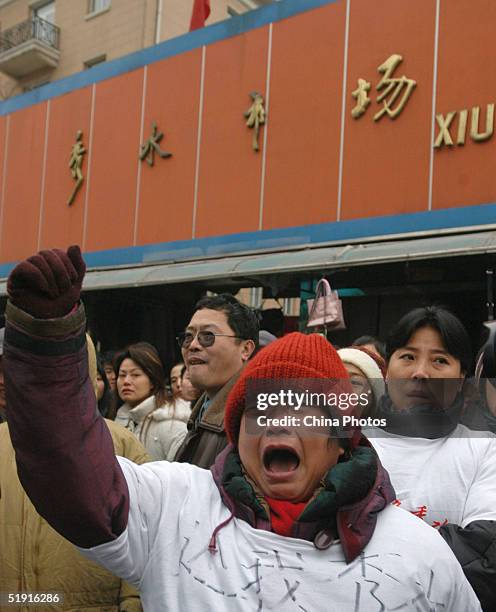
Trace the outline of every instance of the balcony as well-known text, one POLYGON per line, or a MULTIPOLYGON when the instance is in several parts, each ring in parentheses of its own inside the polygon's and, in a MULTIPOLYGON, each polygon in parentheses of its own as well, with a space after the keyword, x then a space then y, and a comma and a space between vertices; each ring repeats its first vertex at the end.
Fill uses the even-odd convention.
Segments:
POLYGON ((33 16, 29 19, 1 32, 0 33, 0 71, 16 79, 24 77, 43 69, 55 68, 59 60, 59 43, 60 29, 53 24, 37 16, 33 16))

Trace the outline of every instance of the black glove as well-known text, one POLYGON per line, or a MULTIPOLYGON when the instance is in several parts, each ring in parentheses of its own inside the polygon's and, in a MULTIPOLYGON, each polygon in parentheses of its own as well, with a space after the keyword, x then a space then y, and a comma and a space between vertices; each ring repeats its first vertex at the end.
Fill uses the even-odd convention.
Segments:
POLYGON ((18 264, 10 274, 8 279, 7 290, 10 299, 13 304, 36 318, 44 319, 59 318, 68 314, 79 301, 81 288, 86 268, 79 245, 68 247, 67 253, 59 249, 43 250, 18 264))

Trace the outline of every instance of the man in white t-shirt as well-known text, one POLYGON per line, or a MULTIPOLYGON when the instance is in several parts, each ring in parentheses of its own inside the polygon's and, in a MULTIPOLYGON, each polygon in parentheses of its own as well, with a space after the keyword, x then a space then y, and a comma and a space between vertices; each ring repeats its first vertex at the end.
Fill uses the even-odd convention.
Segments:
MULTIPOLYGON (((480 610, 479 603, 449 547, 434 531, 403 510, 390 506, 395 494, 375 452, 352 423, 334 422, 335 413, 307 394, 296 408, 289 402, 291 388, 311 380, 312 389, 326 389, 325 397, 350 397, 351 388, 346 370, 333 347, 319 335, 291 334, 269 345, 247 364, 227 400, 225 425, 229 443, 210 472, 192 465, 158 462, 140 467, 113 456, 109 434, 95 407, 95 398, 89 387, 84 331, 85 317, 79 294, 85 267, 78 247, 71 247, 67 252, 45 251, 16 266, 9 279, 5 355, 9 415, 20 480, 40 513, 87 556, 139 588, 145 610, 223 610, 260 611, 264 610, 366 612, 401 610, 468 612, 480 610), (286 385, 285 396, 256 393, 264 381, 275 388, 286 385)), ((350 402, 343 400, 341 416, 350 416, 350 402)))

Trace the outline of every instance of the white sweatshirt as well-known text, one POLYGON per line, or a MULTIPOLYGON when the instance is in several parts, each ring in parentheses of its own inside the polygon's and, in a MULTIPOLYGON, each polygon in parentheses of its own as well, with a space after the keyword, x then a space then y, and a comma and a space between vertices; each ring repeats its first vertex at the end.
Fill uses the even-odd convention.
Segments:
POLYGON ((130 510, 127 528, 116 540, 81 552, 140 589, 144 611, 199 612, 267 611, 314 612, 333 610, 340 612, 418 611, 473 612, 480 610, 480 605, 451 550, 439 535, 407 512, 390 505, 379 513, 375 532, 367 547, 356 560, 347 565, 339 541, 321 552, 310 542, 255 529, 242 520, 233 518, 217 533, 217 551, 214 555, 207 549, 214 529, 231 515, 224 504, 210 472, 188 464, 160 462, 137 466, 119 457, 130 492, 130 510))
POLYGON ((496 437, 490 433, 470 430, 461 424, 449 436, 435 439, 414 438, 391 434, 377 429, 363 430, 376 450, 383 465, 389 473, 397 498, 395 504, 413 513, 431 526, 437 528, 450 522, 464 527, 476 520, 496 520, 496 437))

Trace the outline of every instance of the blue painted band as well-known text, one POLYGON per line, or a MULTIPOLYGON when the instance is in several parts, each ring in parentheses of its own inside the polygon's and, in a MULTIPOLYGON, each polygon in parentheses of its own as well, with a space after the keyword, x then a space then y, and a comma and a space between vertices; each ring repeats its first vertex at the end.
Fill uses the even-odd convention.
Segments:
MULTIPOLYGON (((496 203, 485 204, 441 210, 379 217, 371 217, 353 220, 226 235, 190 240, 185 240, 85 253, 85 259, 89 268, 176 262, 207 257, 219 257, 260 250, 281 250, 292 247, 299 247, 383 236, 449 229, 459 229, 463 231, 471 227, 482 226, 496 223, 496 203)), ((0 277, 6 277, 16 263, 0 264, 0 277)))
POLYGON ((0 116, 11 113, 41 102, 140 68, 146 65, 229 38, 286 18, 329 4, 333 4, 339 0, 283 0, 203 28, 111 61, 106 62, 33 90, 27 93, 0 102, 0 116))

